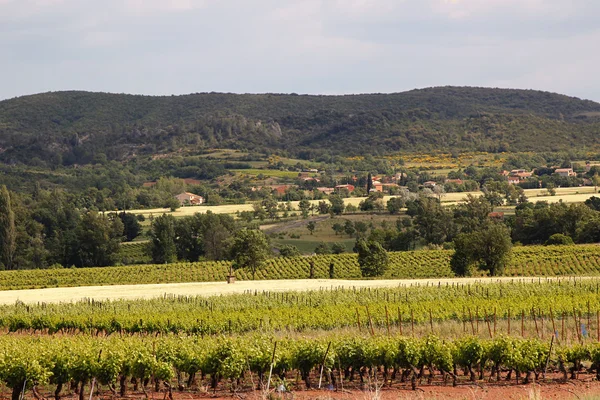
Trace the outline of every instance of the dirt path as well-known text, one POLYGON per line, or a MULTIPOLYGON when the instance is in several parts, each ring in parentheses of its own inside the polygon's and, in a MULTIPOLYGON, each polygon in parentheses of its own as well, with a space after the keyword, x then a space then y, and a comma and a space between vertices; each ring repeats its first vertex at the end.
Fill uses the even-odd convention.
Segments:
MULTIPOLYGON (((97 300, 118 299, 145 299, 158 297, 166 295, 183 296, 206 296, 236 294, 242 294, 249 291, 304 291, 337 288, 361 288, 368 287, 377 288, 422 285, 444 285, 451 283, 488 283, 517 281, 536 282, 540 279, 570 279, 568 278, 524 278, 499 277, 495 278, 452 278, 430 279, 376 280, 339 280, 317 279, 240 281, 230 285, 224 282, 179 283, 171 284, 150 284, 128 285, 72 287, 0 291, 0 304, 10 304, 20 301, 27 303, 36 303, 41 302, 52 303, 76 301, 92 298, 97 300)), ((591 279, 578 277, 576 279, 591 279)))

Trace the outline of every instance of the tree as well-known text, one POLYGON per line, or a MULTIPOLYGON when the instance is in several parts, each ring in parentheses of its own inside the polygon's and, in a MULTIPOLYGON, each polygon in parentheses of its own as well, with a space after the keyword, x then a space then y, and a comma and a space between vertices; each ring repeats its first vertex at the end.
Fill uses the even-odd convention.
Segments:
POLYGON ((335 242, 331 244, 331 253, 334 254, 341 254, 346 252, 346 248, 344 244, 339 242, 335 242))
POLYGON ((76 267, 96 267, 109 266, 115 263, 123 232, 123 225, 120 218, 113 218, 112 220, 108 217, 95 212, 90 211, 82 216, 76 231, 77 253, 74 259, 76 267))
POLYGON ((498 223, 489 223, 483 229, 469 233, 464 233, 460 234, 455 238, 454 243, 455 252, 452 257, 451 262, 451 268, 457 275, 462 276, 469 274, 472 266, 476 265, 478 269, 488 271, 491 276, 495 276, 501 273, 510 260, 512 251, 512 244, 510 236, 510 231, 504 224, 498 223))
POLYGON ((356 231, 353 222, 349 220, 346 220, 344 226, 344 232, 350 236, 351 237, 353 236, 356 231))
POLYGON ((284 245, 279 248, 279 253, 281 257, 291 258, 292 257, 297 257, 301 256, 301 254, 299 250, 296 246, 292 245, 284 245))
POLYGON ((391 215, 392 214, 398 214, 401 210, 401 209, 405 207, 405 202, 403 198, 399 196, 398 197, 394 197, 388 200, 387 204, 387 208, 391 215))
POLYGON ((252 279, 255 279, 256 271, 261 268, 266 260, 271 257, 271 249, 267 238, 263 232, 259 230, 252 230, 244 228, 238 231, 233 238, 233 243, 230 251, 233 260, 232 269, 248 268, 252 274, 252 279))
POLYGON ((158 264, 171 263, 176 261, 177 257, 177 250, 175 242, 175 231, 176 219, 171 215, 164 214, 153 219, 149 234, 151 240, 150 245, 150 250, 152 262, 158 264))
POLYGON ((123 236, 125 237, 125 241, 131 241, 137 237, 138 237, 141 232, 141 226, 138 220, 135 215, 130 213, 122 212, 118 214, 124 228, 123 231, 123 236))
POLYGON ((551 235, 548 240, 543 244, 548 245, 573 245, 574 243, 573 239, 570 236, 559 233, 558 233, 551 235))
POLYGON ((322 242, 318 244, 318 245, 315 249, 315 254, 320 255, 330 254, 331 252, 329 247, 326 243, 322 242))
POLYGON ((12 269, 16 247, 16 237, 15 218, 11 203, 11 197, 9 191, 4 184, 0 189, 0 264, 3 264, 6 269, 12 269))
POLYGON ((371 193, 371 189, 373 188, 373 182, 371 173, 369 171, 367 178, 367 188, 366 186, 367 195, 371 193))
POLYGON ((333 214, 337 215, 341 215, 344 211, 345 207, 343 199, 337 194, 333 194, 329 196, 329 200, 331 204, 331 207, 330 212, 333 214))
POLYGON ((332 229, 334 230, 336 236, 343 233, 344 231, 344 225, 338 222, 336 222, 332 225, 332 229))
POLYGON ((304 199, 299 201, 298 207, 302 214, 302 216, 304 219, 308 218, 311 205, 311 202, 308 200, 304 199))
POLYGON ((319 214, 329 214, 331 206, 328 202, 324 201, 320 201, 318 204, 318 208, 319 214))
POLYGON ((309 221, 307 224, 307 228, 309 231, 312 236, 316 228, 316 223, 313 221, 309 221))
POLYGON ((261 203, 261 204, 269 218, 274 219, 278 218, 278 204, 276 200, 272 197, 266 197, 261 203))
POLYGON ((354 223, 354 227, 356 232, 358 236, 364 236, 366 233, 369 227, 366 222, 362 221, 355 221, 354 223))
POLYGON ((363 239, 358 239, 355 246, 355 250, 358 254, 358 262, 360 267, 361 273, 363 277, 372 277, 383 276, 389 265, 389 258, 387 253, 380 243, 373 241, 367 241, 363 239))

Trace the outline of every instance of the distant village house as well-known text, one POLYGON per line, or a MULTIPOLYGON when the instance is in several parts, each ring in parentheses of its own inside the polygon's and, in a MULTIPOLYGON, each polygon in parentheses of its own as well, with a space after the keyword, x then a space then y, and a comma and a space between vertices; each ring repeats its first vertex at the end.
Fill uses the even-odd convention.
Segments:
POLYGON ((182 206, 189 205, 200 205, 204 203, 204 198, 201 196, 192 193, 186 192, 184 192, 174 197, 180 202, 182 206))
POLYGON ((572 168, 559 168, 554 171, 554 172, 560 176, 563 177, 572 177, 577 175, 573 170, 572 168))

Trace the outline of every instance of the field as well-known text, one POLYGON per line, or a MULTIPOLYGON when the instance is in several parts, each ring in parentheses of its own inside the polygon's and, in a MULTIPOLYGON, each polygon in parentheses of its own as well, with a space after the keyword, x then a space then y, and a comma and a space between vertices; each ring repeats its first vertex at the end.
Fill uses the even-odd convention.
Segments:
MULTIPOLYGON (((182 263, 95 268, 6 271, 0 272, 0 289, 25 289, 53 287, 113 285, 124 284, 147 284, 225 281, 230 267, 229 262, 223 261, 210 262, 182 263)), ((575 246, 538 246, 516 247, 512 261, 503 273, 507 276, 591 276, 600 275, 600 245, 577 245, 575 246)), ((334 263, 334 277, 338 279, 357 279, 361 277, 356 254, 339 254, 310 257, 286 258, 276 258, 268 260, 264 267, 257 271, 255 278, 259 280, 278 279, 304 279, 309 277, 310 262, 314 262, 314 278, 329 278, 329 265, 334 263)), ((390 259, 390 268, 382 278, 387 279, 446 278, 455 276, 448 265, 452 252, 444 250, 422 250, 418 251, 389 253, 390 259)), ((235 274, 239 280, 251 280, 253 275, 246 269, 238 269, 235 274)))
MULTIPOLYGON (((171 399, 222 398, 372 399, 421 398, 430 393, 434 398, 489 398, 502 398, 510 393, 540 398, 540 393, 568 395, 600 394, 600 386, 590 381, 600 376, 600 278, 453 278, 448 266, 449 250, 390 253, 393 265, 386 277, 410 276, 449 277, 420 280, 326 280, 330 262, 334 262, 336 274, 354 278, 360 277, 354 254, 273 260, 257 277, 307 276, 309 258, 315 261, 315 275, 321 279, 290 281, 241 281, 231 285, 221 282, 177 284, 61 288, 0 292, 0 361, 0 379, 6 387, 0 395, 17 399, 32 393, 35 398, 140 397, 171 399)), ((7 271, 0 273, 0 284, 5 288, 48 283, 51 278, 55 286, 128 283, 223 279, 229 264, 222 262, 67 270, 7 271)), ((600 246, 517 247, 507 275, 599 275, 600 246)), ((248 279, 248 271, 239 271, 238 277, 248 279)))
POLYGON ((232 296, 194 297, 164 297, 151 300, 123 301, 86 301, 75 303, 25 305, 21 303, 0 307, 0 326, 9 332, 0 337, 0 378, 17 399, 31 388, 36 398, 56 396, 77 386, 81 396, 96 392, 104 397, 153 396, 192 398, 206 394, 258 398, 286 398, 284 394, 268 393, 270 388, 282 388, 295 398, 315 398, 336 392, 336 398, 381 398, 382 391, 392 394, 411 389, 435 390, 457 394, 466 392, 449 387, 507 390, 524 383, 541 382, 558 390, 568 382, 569 393, 599 392, 589 381, 600 375, 600 308, 598 279, 541 279, 482 283, 450 281, 432 285, 391 288, 338 289, 298 292, 255 292, 232 296))
MULTIPOLYGON (((205 213, 209 211, 219 214, 234 214, 239 211, 253 211, 253 203, 246 204, 211 206, 196 206, 182 207, 173 212, 166 208, 132 210, 128 212, 136 214, 141 214, 147 217, 152 215, 171 214, 177 217, 182 217, 192 215, 196 213, 205 213)), ((583 202, 589 198, 597 194, 594 187, 578 187, 576 188, 557 188, 555 196, 546 196, 546 189, 528 189, 524 192, 531 202, 541 201, 556 202, 562 201, 568 203, 583 202)), ((483 194, 480 192, 464 192, 460 193, 448 193, 443 195, 441 199, 442 203, 449 205, 455 204, 461 202, 469 194, 477 197, 483 194)), ((364 197, 351 197, 344 199, 346 205, 351 204, 357 207, 364 197)), ((298 209, 298 202, 291 202, 294 211, 298 209)), ((393 196, 385 196, 382 201, 386 202, 393 196)), ((312 200, 311 204, 318 204, 319 200, 312 200)))

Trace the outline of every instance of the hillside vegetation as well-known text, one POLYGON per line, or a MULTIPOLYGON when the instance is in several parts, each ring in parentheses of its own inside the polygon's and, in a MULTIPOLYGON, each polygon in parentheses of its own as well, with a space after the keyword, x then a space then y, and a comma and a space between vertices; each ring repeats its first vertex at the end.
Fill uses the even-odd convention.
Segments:
POLYGON ((305 158, 313 158, 323 154, 359 154, 368 149, 372 155, 402 151, 409 152, 455 149, 459 151, 560 151, 575 147, 595 148, 599 143, 596 133, 600 128, 600 104, 548 92, 479 88, 441 87, 391 94, 328 96, 264 94, 243 94, 204 93, 179 96, 150 96, 81 92, 55 92, 21 97, 0 102, 0 161, 7 163, 23 163, 44 166, 83 164, 103 158, 121 160, 135 156, 171 152, 189 153, 216 147, 282 152, 305 158))

